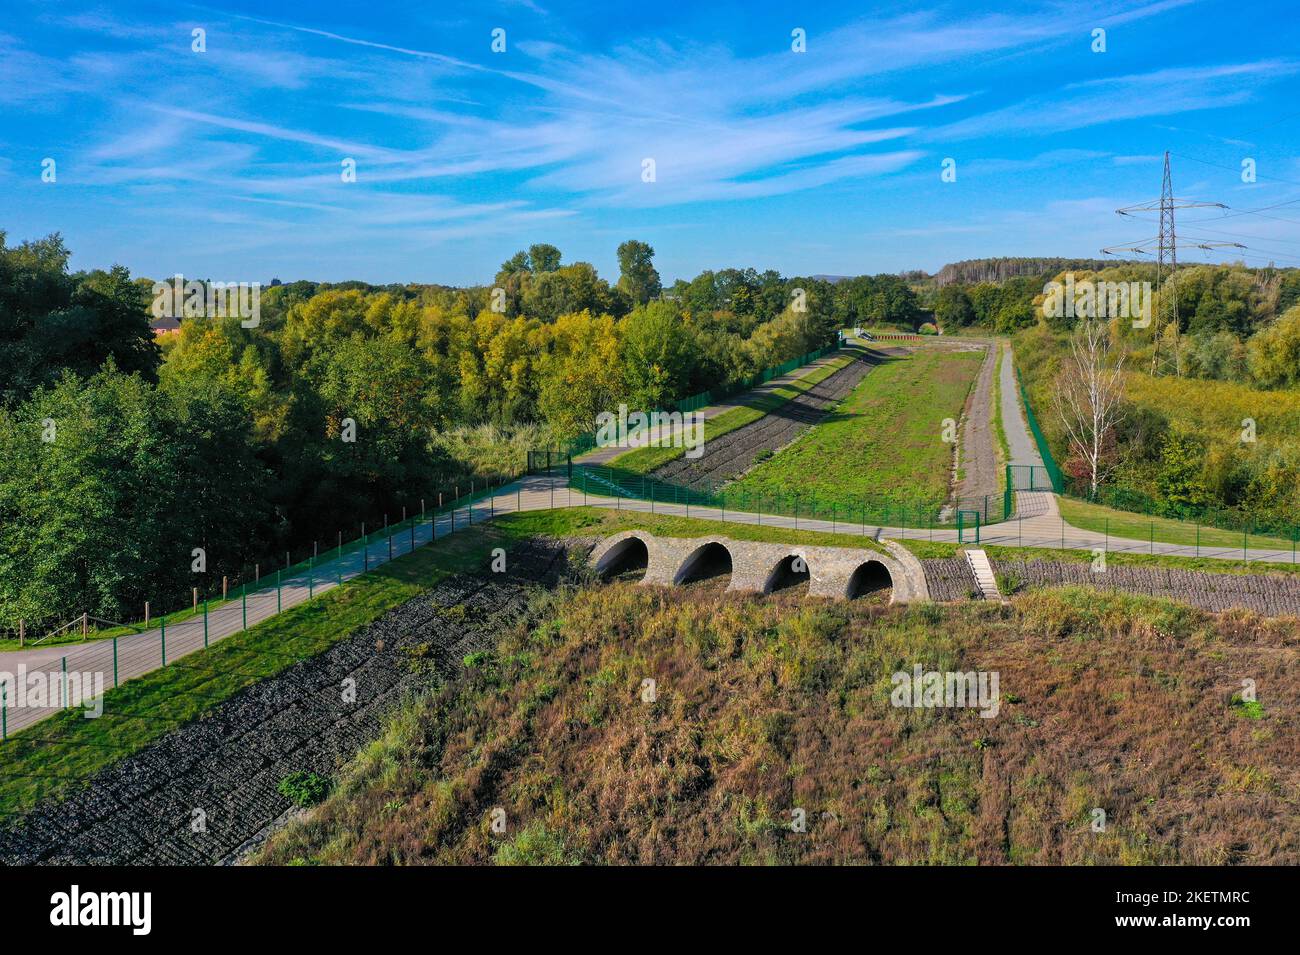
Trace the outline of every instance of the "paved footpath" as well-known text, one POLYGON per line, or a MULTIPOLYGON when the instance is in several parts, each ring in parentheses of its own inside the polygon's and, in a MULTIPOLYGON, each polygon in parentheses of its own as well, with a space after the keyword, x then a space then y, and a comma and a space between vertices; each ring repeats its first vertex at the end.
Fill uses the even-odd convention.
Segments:
MULTIPOLYGON (((892 527, 587 495, 569 487, 563 478, 530 475, 502 488, 490 497, 399 532, 388 538, 332 559, 325 555, 312 569, 281 580, 278 590, 273 581, 248 594, 247 602, 234 601, 208 609, 206 635, 202 616, 168 626, 165 635, 157 628, 112 640, 53 647, 38 647, 0 653, 0 682, 6 683, 4 715, 8 734, 29 726, 62 708, 58 694, 51 705, 16 707, 14 675, 19 665, 53 674, 57 684, 66 668, 70 682, 82 674, 101 673, 106 688, 172 663, 242 630, 322 594, 371 569, 444 537, 503 514, 571 507, 594 507, 689 517, 708 520, 892 539, 957 543, 956 529, 892 527)), ((1125 539, 1070 527, 1060 518, 1054 494, 1046 492, 1017 492, 1018 519, 981 528, 979 544, 1202 557, 1237 561, 1294 563, 1291 550, 1200 547, 1125 539)), ((1041 463, 1021 415, 1008 349, 1002 370, 1003 418, 1014 463, 1041 463)))

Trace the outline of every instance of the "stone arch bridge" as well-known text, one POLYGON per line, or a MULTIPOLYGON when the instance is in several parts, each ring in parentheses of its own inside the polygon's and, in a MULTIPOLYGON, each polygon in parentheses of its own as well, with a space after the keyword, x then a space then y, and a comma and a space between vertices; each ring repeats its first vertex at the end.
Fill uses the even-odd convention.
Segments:
POLYGON ((612 535, 593 548, 588 560, 597 572, 606 577, 644 566, 643 584, 674 586, 722 573, 730 573, 729 591, 767 594, 789 581, 807 576, 809 596, 849 599, 887 587, 891 589, 891 602, 902 603, 930 599, 922 565, 909 551, 894 542, 882 542, 888 553, 869 549, 741 541, 719 536, 695 538, 661 538, 637 529, 612 535))

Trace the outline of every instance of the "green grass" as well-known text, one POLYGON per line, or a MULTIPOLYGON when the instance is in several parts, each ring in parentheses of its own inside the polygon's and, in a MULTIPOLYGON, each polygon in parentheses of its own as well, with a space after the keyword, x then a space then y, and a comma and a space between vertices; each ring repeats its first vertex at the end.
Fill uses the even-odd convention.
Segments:
MULTIPOLYGON (((1110 534, 1115 537, 1193 546, 1198 543, 1198 526, 1194 523, 1118 510, 1101 505, 1066 497, 1058 497, 1061 514, 1068 524, 1081 529, 1110 534)), ((1199 526, 1199 544, 1203 547, 1218 547, 1239 548, 1243 547, 1243 534, 1239 532, 1199 526)), ((1244 538, 1249 548, 1292 551, 1292 542, 1286 538, 1251 534, 1244 538)))
MULTIPOLYGON (((1255 574, 1274 572, 1300 574, 1300 565, 1276 562, 1244 562, 1212 558, 1183 557, 1174 555, 1153 555, 1111 551, 1106 556, 1107 564, 1143 567, 1162 567, 1230 574, 1255 574)), ((995 546, 982 547, 992 559, 1064 561, 1091 563, 1094 558, 1090 550, 995 546)), ((942 542, 915 541, 908 539, 899 542, 920 559, 938 559, 954 557, 961 550, 971 545, 942 542)))
POLYGON ((486 563, 493 546, 510 546, 519 539, 506 527, 480 525, 399 558, 322 595, 168 666, 127 682, 105 694, 103 717, 87 720, 78 708, 43 720, 0 745, 0 814, 25 811, 44 798, 61 794, 68 785, 144 748, 171 730, 198 717, 249 686, 320 652, 446 577, 486 563), (140 714, 146 719, 127 719, 121 714, 140 714))
MULTIPOLYGON (((705 420, 704 439, 705 443, 760 419, 807 391, 849 364, 854 359, 852 354, 837 358, 788 383, 762 391, 752 391, 733 399, 733 403, 742 405, 705 420)), ((682 456, 687 449, 679 447, 644 447, 630 450, 612 459, 609 464, 629 473, 647 474, 682 456)))
POLYGON ((805 500, 887 499, 911 505, 941 502, 948 497, 953 445, 940 440, 944 418, 958 420, 984 355, 977 352, 953 352, 939 349, 918 351, 905 358, 887 361, 870 372, 840 406, 788 448, 754 468, 731 488, 757 495, 796 495, 805 500))
POLYGON ((533 536, 570 537, 605 536, 626 530, 642 530, 657 536, 687 538, 711 536, 723 536, 735 540, 861 548, 879 551, 886 550, 867 536, 797 530, 786 528, 623 511, 592 507, 530 512, 502 516, 496 520, 514 538, 533 536))

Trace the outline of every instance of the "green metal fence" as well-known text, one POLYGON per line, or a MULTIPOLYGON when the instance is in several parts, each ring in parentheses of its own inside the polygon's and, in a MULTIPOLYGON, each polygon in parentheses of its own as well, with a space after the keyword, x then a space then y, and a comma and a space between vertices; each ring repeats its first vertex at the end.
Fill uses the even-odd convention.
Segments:
POLYGON ((879 526, 922 529, 954 526, 958 512, 965 512, 969 524, 977 514, 980 525, 1000 522, 1010 517, 1008 496, 995 494, 938 503, 863 497, 787 493, 760 494, 735 486, 685 486, 606 466, 583 465, 574 461, 568 474, 570 486, 582 494, 650 502, 651 508, 660 503, 689 509, 695 507, 788 517, 797 522, 802 519, 828 521, 833 525, 879 526))
POLYGON ((1051 489, 1057 493, 1064 493, 1064 484, 1061 472, 1051 452, 1050 448, 1040 427, 1018 369, 1016 374, 1022 401, 1028 424, 1047 472, 1051 485, 1051 489))

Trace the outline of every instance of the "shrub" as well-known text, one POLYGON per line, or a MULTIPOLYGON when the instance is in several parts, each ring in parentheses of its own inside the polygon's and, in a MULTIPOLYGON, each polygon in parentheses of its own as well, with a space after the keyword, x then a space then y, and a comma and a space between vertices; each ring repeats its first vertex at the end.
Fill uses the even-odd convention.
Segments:
POLYGON ((282 779, 278 785, 278 791, 300 807, 306 807, 318 804, 328 795, 331 785, 327 778, 313 772, 295 771, 282 779))

